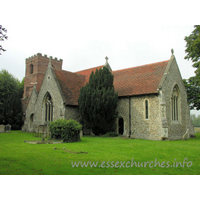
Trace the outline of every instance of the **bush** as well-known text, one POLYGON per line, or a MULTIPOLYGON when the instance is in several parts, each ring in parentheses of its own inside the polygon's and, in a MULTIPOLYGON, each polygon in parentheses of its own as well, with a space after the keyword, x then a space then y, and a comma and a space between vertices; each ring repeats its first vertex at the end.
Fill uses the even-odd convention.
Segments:
POLYGON ((115 132, 108 132, 104 135, 102 136, 105 137, 116 137, 120 135, 115 132))
POLYGON ((50 121, 50 126, 51 138, 54 139, 63 139, 63 142, 71 142, 80 141, 80 131, 82 127, 77 121, 72 119, 68 120, 62 119, 58 119, 58 120, 51 122, 50 121))

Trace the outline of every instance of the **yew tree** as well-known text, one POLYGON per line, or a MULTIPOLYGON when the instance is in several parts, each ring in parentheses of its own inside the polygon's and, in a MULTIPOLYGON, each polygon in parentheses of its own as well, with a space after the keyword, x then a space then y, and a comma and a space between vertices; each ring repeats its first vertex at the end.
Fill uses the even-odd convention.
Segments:
POLYGON ((116 109, 117 107, 118 95, 115 91, 113 84, 114 77, 107 67, 102 68, 104 69, 97 69, 95 73, 93 72, 91 73, 89 81, 85 86, 81 88, 78 103, 79 107, 79 111, 85 126, 90 128, 95 135, 99 135, 104 134, 109 131, 113 131, 115 122, 117 115, 116 109))

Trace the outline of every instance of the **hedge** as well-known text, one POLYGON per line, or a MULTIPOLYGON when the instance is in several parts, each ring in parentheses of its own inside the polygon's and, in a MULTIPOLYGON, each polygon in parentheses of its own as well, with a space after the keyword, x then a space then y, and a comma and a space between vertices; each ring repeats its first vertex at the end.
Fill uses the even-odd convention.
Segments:
POLYGON ((82 128, 82 127, 77 121, 72 119, 68 120, 62 119, 58 119, 58 120, 51 122, 50 121, 50 125, 51 139, 63 139, 63 142, 73 142, 80 141, 80 131, 82 128))

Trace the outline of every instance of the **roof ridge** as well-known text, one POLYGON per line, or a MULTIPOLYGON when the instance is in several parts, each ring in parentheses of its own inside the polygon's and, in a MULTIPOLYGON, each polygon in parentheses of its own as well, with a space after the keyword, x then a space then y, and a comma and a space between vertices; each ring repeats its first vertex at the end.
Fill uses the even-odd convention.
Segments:
POLYGON ((78 73, 90 70, 101 67, 106 66, 104 65, 101 65, 94 67, 82 70, 75 72, 73 73, 78 73))
POLYGON ((126 68, 125 69, 121 69, 113 71, 111 72, 116 72, 130 69, 137 68, 147 67, 147 66, 156 64, 161 63, 169 62, 169 60, 165 60, 165 61, 156 62, 154 63, 146 64, 138 66, 126 68))
POLYGON ((61 71, 66 72, 75 73, 70 71, 65 70, 61 69, 63 70, 53 68, 54 71, 61 71))
POLYGON ((73 72, 65 70, 61 69, 63 70, 57 69, 52 69, 58 72, 61 72, 74 74, 78 76, 84 76, 85 78, 85 75, 74 73, 76 72, 73 72))

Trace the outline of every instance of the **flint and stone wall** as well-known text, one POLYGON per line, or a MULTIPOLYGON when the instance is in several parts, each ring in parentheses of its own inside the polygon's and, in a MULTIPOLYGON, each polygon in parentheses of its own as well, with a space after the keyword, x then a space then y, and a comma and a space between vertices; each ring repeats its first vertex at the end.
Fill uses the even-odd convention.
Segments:
POLYGON ((33 90, 32 94, 30 98, 28 106, 26 112, 26 117, 24 125, 22 129, 22 130, 32 132, 42 132, 43 129, 48 130, 42 126, 46 125, 45 121, 45 105, 44 100, 47 93, 48 92, 51 96, 53 104, 53 120, 62 119, 72 119, 79 120, 76 107, 66 106, 64 104, 63 98, 61 94, 61 91, 55 77, 55 75, 52 69, 48 68, 41 88, 39 93, 38 96, 36 90, 33 90))
MULTIPOLYGON (((190 111, 187 102, 187 95, 184 84, 181 77, 178 66, 175 59, 173 54, 168 65, 162 79, 158 90, 158 94, 146 95, 142 96, 124 97, 119 99, 117 109, 119 116, 123 118, 124 122, 124 136, 130 136, 134 138, 148 139, 153 140, 163 140, 161 139, 173 140, 182 139, 184 134, 188 131, 188 135, 187 138, 192 135, 194 135, 194 128, 191 122, 190 117, 190 111), (178 120, 172 120, 172 114, 171 99, 173 92, 173 90, 176 85, 178 86, 179 99, 178 102, 178 120), (149 113, 148 119, 146 119, 145 114, 145 103, 146 99, 148 101, 149 113), (131 99, 131 103, 129 102, 129 98, 131 99)), ((119 128, 118 119, 117 121, 117 133, 119 128)))
MULTIPOLYGON (((172 56, 161 81, 157 94, 152 94, 140 96, 124 97, 120 97, 118 101, 118 105, 117 109, 119 116, 123 118, 124 122, 124 131, 122 135, 137 138, 155 140, 160 140, 165 139, 172 140, 181 139, 188 129, 188 136, 194 135, 194 129, 190 119, 190 113, 187 101, 187 95, 175 58, 172 56), (179 108, 179 117, 178 121, 173 121, 172 116, 171 99, 174 86, 178 85, 179 95, 179 102, 178 100, 179 108), (145 112, 145 101, 148 100, 148 119, 146 119, 145 112)), ((66 119, 74 119, 79 121, 80 117, 75 106, 65 106, 61 90, 52 68, 48 67, 38 95, 36 88, 37 88, 37 84, 34 88, 31 95, 27 106, 25 120, 22 130, 32 132, 41 132, 48 129, 45 126, 45 107, 44 98, 48 91, 51 96, 53 103, 53 121, 61 118, 66 119)), ((117 118, 117 133, 119 130, 117 118)))
POLYGON ((171 65, 169 69, 166 74, 164 74, 165 78, 161 90, 161 95, 166 104, 166 116, 168 127, 168 136, 169 140, 183 139, 182 138, 183 136, 186 132, 188 128, 189 130, 189 135, 194 135, 194 129, 192 125, 191 124, 190 116, 190 112, 187 101, 187 95, 185 87, 176 61, 174 57, 169 61, 172 63, 168 63, 171 65), (173 91, 173 90, 176 85, 178 86, 179 93, 178 108, 178 117, 179 115, 178 121, 173 121, 172 118, 172 114, 171 99, 173 91))
POLYGON ((129 98, 123 98, 119 99, 118 103, 118 107, 117 109, 119 116, 123 118, 124 120, 124 131, 123 135, 128 136, 130 132, 131 133, 131 137, 145 139, 155 140, 159 140, 160 139, 160 135, 162 131, 160 116, 160 111, 159 100, 158 95, 146 95, 142 96, 139 96, 131 97, 131 103, 129 103, 129 98), (148 108, 149 106, 148 115, 148 119, 146 119, 145 110, 145 103, 146 99, 148 102, 148 108), (130 113, 131 125, 131 129, 130 131, 129 124, 129 105, 131 106, 130 113))

